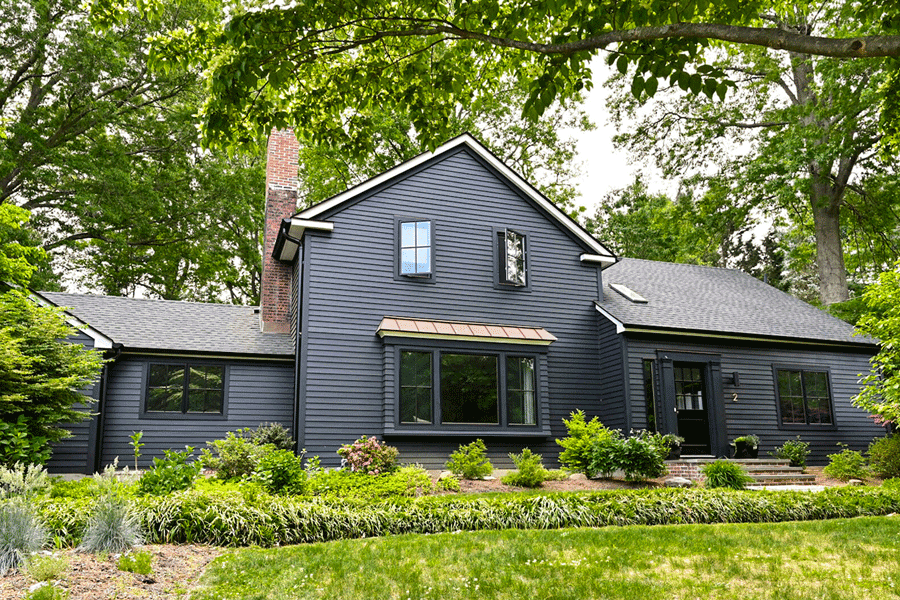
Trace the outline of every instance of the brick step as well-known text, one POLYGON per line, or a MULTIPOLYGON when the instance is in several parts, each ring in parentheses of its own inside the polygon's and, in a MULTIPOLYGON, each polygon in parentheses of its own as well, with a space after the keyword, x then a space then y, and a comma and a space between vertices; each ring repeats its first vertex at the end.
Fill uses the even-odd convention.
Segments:
POLYGON ((752 466, 746 465, 742 465, 742 468, 750 474, 771 474, 794 473, 802 473, 802 469, 799 467, 794 467, 778 465, 756 465, 752 466))
POLYGON ((755 485, 768 486, 792 484, 803 485, 814 485, 816 480, 815 475, 809 474, 795 473, 797 474, 773 475, 766 475, 762 474, 756 475, 751 475, 755 481, 755 485))

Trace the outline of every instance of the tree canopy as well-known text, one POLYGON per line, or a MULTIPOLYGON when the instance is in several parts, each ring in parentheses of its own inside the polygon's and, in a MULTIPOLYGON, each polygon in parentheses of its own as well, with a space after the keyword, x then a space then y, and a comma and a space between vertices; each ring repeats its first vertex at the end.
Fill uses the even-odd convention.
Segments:
MULTIPOLYGON (((567 4, 558 0, 447 0, 425 3, 414 0, 346 0, 324 3, 313 0, 299 0, 284 7, 233 7, 227 22, 204 21, 157 39, 153 53, 157 65, 197 65, 205 70, 211 94, 202 112, 207 141, 225 145, 250 141, 274 127, 295 126, 309 136, 339 142, 349 152, 366 153, 365 116, 375 107, 410 106, 415 129, 434 145, 448 137, 447 118, 458 105, 477 104, 493 93, 493 82, 504 76, 526 79, 529 90, 523 113, 535 120, 560 97, 566 98, 591 85, 590 59, 603 49, 624 69, 633 64, 632 87, 636 94, 654 95, 661 82, 680 85, 693 93, 724 96, 730 84, 727 74, 704 60, 711 40, 856 60, 900 56, 900 8, 891 0, 859 3, 828 1, 814 5, 837 14, 853 26, 838 34, 820 36, 800 26, 782 27, 771 19, 789 5, 779 0, 598 0, 567 4)), ((99 22, 111 23, 129 7, 127 0, 95 0, 94 15, 99 22)), ((891 114, 900 80, 895 76, 886 82, 881 96, 886 116, 891 114)))

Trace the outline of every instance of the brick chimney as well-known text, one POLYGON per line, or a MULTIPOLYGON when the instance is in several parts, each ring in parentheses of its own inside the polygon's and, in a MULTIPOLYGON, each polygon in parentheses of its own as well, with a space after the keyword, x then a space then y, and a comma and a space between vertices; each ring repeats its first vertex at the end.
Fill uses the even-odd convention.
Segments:
POLYGON ((298 186, 298 159, 299 145, 293 130, 273 130, 269 138, 267 149, 265 222, 265 229, 261 278, 260 317, 261 330, 265 333, 286 333, 290 331, 291 265, 279 262, 271 256, 282 220, 294 214, 297 208, 298 186))

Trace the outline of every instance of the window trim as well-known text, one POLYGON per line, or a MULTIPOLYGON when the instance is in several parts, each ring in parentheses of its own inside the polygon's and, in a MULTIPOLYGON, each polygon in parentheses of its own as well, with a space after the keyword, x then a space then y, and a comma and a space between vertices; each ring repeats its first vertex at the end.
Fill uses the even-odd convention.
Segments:
MULTIPOLYGON (((830 368, 822 366, 796 365, 785 364, 772 364, 772 371, 778 428, 782 430, 809 431, 827 431, 838 430, 837 417, 835 412, 834 391, 830 368), (782 419, 781 402, 781 395, 778 380, 778 371, 797 371, 801 373, 801 383, 803 372, 824 373, 828 384, 828 394, 829 408, 832 422, 828 424, 802 423, 784 423, 782 419)), ((803 393, 804 413, 807 414, 807 399, 804 385, 803 393)))
POLYGON ((139 419, 169 420, 227 420, 228 416, 229 395, 230 367, 228 363, 217 361, 186 359, 156 360, 144 362, 142 373, 142 392, 139 419), (180 366, 184 367, 186 374, 190 367, 219 367, 223 368, 222 413, 200 413, 178 412, 148 411, 147 406, 149 400, 150 370, 153 365, 180 366))
POLYGON ((532 276, 531 261, 531 234, 527 230, 516 227, 498 227, 492 227, 493 267, 493 288, 498 289, 531 293, 532 276), (508 230, 524 237, 525 285, 520 285, 504 281, 505 265, 506 250, 501 250, 500 239, 502 235, 505 242, 505 235, 508 230))
POLYGON ((436 261, 436 239, 435 235, 436 229, 434 219, 427 217, 405 216, 400 216, 394 215, 394 271, 393 276, 396 281, 400 281, 424 283, 435 283, 436 261), (428 222, 430 230, 430 257, 431 261, 429 274, 401 274, 401 241, 402 243, 401 224, 411 222, 428 222))
POLYGON ((544 395, 542 391, 542 369, 545 365, 545 353, 532 346, 517 346, 511 343, 502 348, 489 348, 442 344, 411 345, 407 343, 391 344, 390 351, 394 358, 393 372, 394 382, 392 397, 385 399, 393 404, 394 414, 391 425, 393 429, 385 433, 399 435, 410 433, 447 434, 532 434, 548 435, 543 412, 544 395), (443 423, 441 409, 441 353, 496 357, 498 365, 498 402, 499 422, 495 424, 459 423, 443 423), (400 360, 403 352, 422 352, 431 354, 432 374, 432 424, 402 423, 400 413, 400 360), (534 359, 534 373, 535 425, 510 424, 507 385, 507 357, 524 357, 534 359))

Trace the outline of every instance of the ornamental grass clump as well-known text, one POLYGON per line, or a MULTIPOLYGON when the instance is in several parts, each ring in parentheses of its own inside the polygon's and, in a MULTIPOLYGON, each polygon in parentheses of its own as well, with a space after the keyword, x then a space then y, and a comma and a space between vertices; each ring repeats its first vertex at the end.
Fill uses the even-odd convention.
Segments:
POLYGON ((130 508, 127 500, 117 493, 113 492, 107 492, 100 496, 95 503, 87 522, 79 549, 85 552, 96 554, 104 552, 119 553, 126 551, 142 543, 142 538, 139 518, 130 508))
POLYGON ((725 460, 717 460, 700 468, 700 472, 705 478, 705 487, 710 488, 724 488, 736 490, 740 490, 745 488, 754 481, 739 464, 725 460))
POLYGON ((378 475, 389 473, 394 469, 399 452, 397 448, 380 443, 375 437, 368 438, 364 435, 351 444, 345 444, 337 452, 343 459, 352 472, 364 473, 368 475, 378 475))
POLYGON ((4 501, 0 505, 0 576, 4 575, 11 569, 17 568, 28 556, 42 548, 47 539, 47 533, 34 511, 24 498, 19 497, 4 501))

